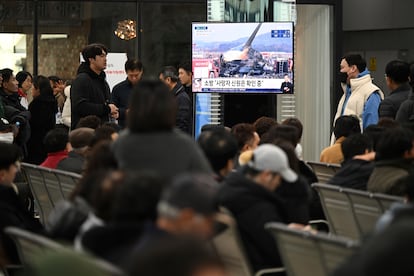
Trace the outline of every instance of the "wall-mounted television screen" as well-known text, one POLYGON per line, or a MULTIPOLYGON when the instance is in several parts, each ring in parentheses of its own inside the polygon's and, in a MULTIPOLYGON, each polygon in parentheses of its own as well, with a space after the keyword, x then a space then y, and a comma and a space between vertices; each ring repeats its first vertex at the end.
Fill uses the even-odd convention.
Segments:
POLYGON ((282 93, 289 94, 293 93, 293 22, 266 22, 264 23, 192 23, 192 44, 193 92, 244 93, 282 93))

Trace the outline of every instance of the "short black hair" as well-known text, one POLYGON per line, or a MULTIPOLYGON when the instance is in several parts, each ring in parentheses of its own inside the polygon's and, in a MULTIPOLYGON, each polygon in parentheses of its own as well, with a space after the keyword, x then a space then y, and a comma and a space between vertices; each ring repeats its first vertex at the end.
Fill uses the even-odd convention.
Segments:
POLYGON ((8 68, 5 68, 0 70, 0 74, 2 75, 3 81, 4 82, 8 82, 13 75, 13 70, 8 68))
POLYGON ((173 95, 162 81, 158 80, 145 80, 139 82, 133 89, 130 100, 129 110, 127 120, 127 124, 131 132, 150 132, 172 130, 175 124, 176 117, 175 115, 177 106, 173 95))
POLYGON ((171 218, 171 215, 166 206, 171 206, 180 210, 188 208, 193 210, 196 213, 207 216, 214 215, 217 211, 217 193, 219 188, 218 184, 210 174, 196 173, 183 173, 172 178, 166 186, 162 193, 160 201, 158 205, 158 216, 171 218))
POLYGON ((0 153, 1 151, 0 158, 0 170, 6 169, 6 170, 13 164, 17 161, 21 160, 23 156, 21 151, 19 147, 18 146, 14 144, 10 144, 2 142, 0 142, 0 153))
POLYGON ((101 141, 112 141, 112 135, 115 133, 117 133, 117 130, 110 126, 106 125, 102 125, 95 129, 95 131, 93 137, 90 142, 90 146, 93 146, 101 141))
POLYGON ((112 214, 112 221, 121 222, 129 221, 130 222, 141 222, 149 219, 149 220, 154 221, 157 216, 157 204, 160 198, 162 189, 164 185, 162 178, 152 172, 143 171, 139 172, 130 172, 132 171, 126 173, 124 181, 117 195, 115 196, 112 214))
POLYGON ((396 83, 400 84, 403 83, 408 82, 410 73, 410 67, 408 63, 400 60, 393 60, 388 63, 385 68, 385 75, 396 83))
POLYGON ((125 63, 125 71, 131 71, 136 70, 143 71, 143 66, 142 62, 137 59, 128 59, 125 63))
POLYGON ((252 124, 244 123, 240 123, 235 125, 231 128, 231 133, 236 139, 238 145, 238 149, 241 150, 243 149, 244 145, 248 144, 254 137, 255 128, 252 124))
POLYGON ((334 134, 337 139, 341 137, 347 137, 352 134, 357 133, 361 133, 361 129, 359 120, 356 116, 352 115, 343 115, 336 119, 334 129, 334 134))
POLYGON ((53 75, 51 76, 49 76, 48 79, 54 83, 56 83, 60 81, 63 81, 62 78, 58 77, 60 76, 53 75))
POLYGON ((178 82, 179 78, 178 79, 178 74, 177 69, 173 66, 165 66, 160 73, 161 74, 162 74, 164 79, 170 77, 173 82, 178 82))
POLYGON ((227 162, 235 157, 238 151, 238 147, 237 142, 234 136, 225 129, 215 129, 217 130, 203 131, 198 138, 198 144, 201 148, 209 161, 214 171, 217 173, 226 166, 227 162))
POLYGON ((95 129, 101 126, 102 125, 102 121, 101 120, 98 116, 94 115, 89 115, 80 119, 75 128, 86 127, 94 129, 95 129))
POLYGON ((364 58, 359 54, 350 54, 343 57, 348 64, 350 66, 351 66, 355 65, 360 73, 366 70, 366 62, 364 58))
POLYGON ((373 143, 371 138, 368 135, 364 134, 356 133, 358 134, 353 134, 348 137, 342 142, 341 147, 342 152, 344 157, 344 161, 350 160, 351 159, 355 156, 357 155, 364 154, 366 150, 371 151, 372 151, 373 147, 373 143))
POLYGON ((253 124, 255 128, 256 131, 261 138, 264 133, 265 133, 273 126, 278 124, 277 120, 273 118, 264 116, 257 118, 256 120, 253 124))
POLYGON ((364 129, 363 132, 365 134, 372 140, 373 146, 373 150, 376 151, 376 147, 380 138, 385 130, 385 128, 377 125, 370 125, 364 129))
POLYGON ((301 121, 297 118, 288 118, 281 122, 282 125, 288 125, 296 127, 298 130, 298 144, 300 140, 301 140, 303 132, 303 125, 301 121))
POLYGON ((297 127, 290 125, 275 125, 269 129, 269 131, 264 134, 261 139, 260 144, 270 143, 274 144, 275 140, 279 140, 281 139, 286 141, 290 143, 294 147, 296 147, 298 142, 298 131, 297 127))
POLYGON ((27 78, 29 76, 33 81, 33 77, 29 72, 25 71, 21 71, 16 74, 16 79, 18 82, 18 87, 21 88, 23 83, 27 78))
POLYGON ((44 138, 43 143, 44 141, 45 148, 47 153, 59 152, 65 149, 68 142, 69 137, 68 132, 65 128, 56 128, 49 131, 44 138))
POLYGON ((82 56, 84 60, 88 65, 89 63, 89 58, 91 58, 95 59, 97 55, 98 56, 104 53, 108 53, 108 50, 106 46, 102 44, 98 43, 94 43, 94 44, 87 45, 87 46, 83 48, 82 52, 82 56))
POLYGON ((414 137, 414 132, 408 129, 401 128, 401 127, 386 129, 379 140, 377 145, 376 152, 376 160, 387 160, 399 158, 403 157, 404 153, 412 149, 413 145, 414 137))
POLYGON ((192 64, 190 62, 186 61, 187 62, 184 62, 180 64, 179 64, 178 68, 180 69, 184 69, 187 73, 192 73, 192 64))
POLYGON ((118 163, 111 148, 112 142, 104 140, 99 142, 93 146, 87 156, 87 161, 85 165, 84 173, 85 175, 101 169, 105 170, 118 169, 118 163))

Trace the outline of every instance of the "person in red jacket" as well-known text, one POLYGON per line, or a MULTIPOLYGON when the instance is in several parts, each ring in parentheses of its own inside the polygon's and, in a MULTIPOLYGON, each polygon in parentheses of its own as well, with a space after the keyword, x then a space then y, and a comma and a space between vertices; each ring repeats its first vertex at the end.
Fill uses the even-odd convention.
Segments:
POLYGON ((46 135, 44 141, 45 148, 48 154, 46 159, 39 165, 41 166, 53 169, 56 169, 58 163, 62 160, 68 157, 68 153, 70 150, 70 144, 68 140, 68 131, 63 128, 56 128, 49 131, 46 135))

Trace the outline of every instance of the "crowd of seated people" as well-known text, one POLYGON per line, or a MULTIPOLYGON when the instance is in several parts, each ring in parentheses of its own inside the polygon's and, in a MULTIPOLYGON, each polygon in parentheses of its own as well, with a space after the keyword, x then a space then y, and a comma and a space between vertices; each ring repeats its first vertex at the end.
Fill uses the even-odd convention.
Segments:
MULTIPOLYGON (((92 115, 81 118, 74 129, 55 125, 54 116, 56 100, 61 98, 63 91, 59 79, 52 88, 46 77, 34 76, 33 100, 28 104, 29 110, 41 109, 53 124, 42 130, 42 135, 33 137, 37 142, 21 143, 25 137, 18 139, 31 123, 35 126, 36 116, 27 119, 19 103, 9 95, 10 100, 16 106, 4 109, 15 116, 1 122, 0 134, 12 134, 16 144, 0 142, 0 188, 4 190, 0 207, 0 231, 9 226, 16 226, 71 246, 76 251, 85 252, 115 265, 131 275, 165 275, 166 271, 180 273, 170 275, 210 275, 205 273, 228 275, 221 258, 208 249, 208 241, 221 231, 214 217, 223 206, 234 216, 247 258, 253 270, 283 266, 275 240, 263 227, 267 222, 281 222, 290 227, 308 230, 311 220, 324 218, 319 197, 310 184, 318 182, 317 177, 303 159, 301 142, 304 125, 295 117, 279 123, 272 118, 262 117, 252 123, 235 124, 231 129, 221 126, 206 126, 196 141, 175 126, 177 108, 174 96, 164 82, 140 80, 132 89, 126 114, 126 128, 122 130, 113 122, 102 122, 99 117, 92 115), (23 205, 13 182, 21 161, 30 161, 41 166, 78 173, 80 179, 69 198, 57 204, 44 225, 23 205), (156 259, 165 261, 165 266, 156 265, 156 259), (42 147, 33 147, 40 142, 42 147)), ((412 160, 414 156, 412 125, 401 125, 393 120, 383 119, 377 124, 366 128, 361 135, 359 120, 352 116, 342 116, 336 120, 334 131, 338 143, 322 151, 320 160, 341 164, 341 168, 328 183, 350 188, 408 197, 411 202, 412 194, 411 180, 414 174, 412 160)), ((381 230, 373 236, 374 240, 384 236, 391 224, 403 227, 412 213, 412 205, 394 207, 393 222, 382 223, 381 230)), ((0 266, 19 263, 16 247, 5 233, 1 231, 0 266)), ((378 244, 368 243, 369 249, 361 251, 367 261, 372 261, 367 254, 378 244)), ((13 88, 9 82, 6 87, 12 92, 13 88)))
MULTIPOLYGON (((131 270, 131 264, 148 248, 154 248, 163 239, 166 243, 184 236, 206 242, 218 232, 214 218, 221 206, 227 207, 239 221, 241 237, 248 252, 263 252, 259 254, 249 253, 249 259, 254 269, 258 269, 282 265, 278 256, 276 245, 271 246, 268 251, 266 244, 274 241, 264 230, 264 224, 275 220, 305 226, 309 220, 309 210, 310 187, 307 178, 302 175, 294 149, 299 140, 296 129, 292 126, 280 125, 281 129, 290 128, 286 135, 268 134, 272 143, 258 146, 260 139, 252 124, 239 125, 230 130, 223 127, 205 128, 197 143, 187 135, 174 128, 175 101, 167 88, 161 81, 140 81, 133 90, 127 120, 128 128, 117 135, 119 129, 110 123, 102 124, 96 116, 86 116, 79 121, 76 129, 69 131, 64 127, 56 127, 47 132, 43 140, 47 156, 40 166, 79 173, 81 177, 68 199, 59 203, 54 209, 43 226, 29 213, 34 224, 7 222, 2 227, 15 225, 46 236, 56 241, 71 245, 75 249, 109 261, 127 271, 131 270), (261 217, 254 214, 246 221, 237 206, 237 197, 229 201, 225 195, 244 187, 236 180, 241 177, 245 178, 255 193, 246 192, 249 197, 257 193, 257 207, 247 202, 246 209, 253 208, 257 214, 267 213, 269 217, 261 217), (250 159, 235 169, 236 156, 240 150, 251 151, 250 159), (248 236, 258 234, 264 240, 252 241, 248 236), (262 204, 260 198, 268 200, 267 204, 262 204), (277 262, 269 261, 276 256, 277 262)), ((19 155, 4 166, 7 172, 16 161, 25 160, 19 155)), ((14 250, 8 262, 14 263, 19 261, 14 250)), ((9 248, 3 248, 3 255, 11 255, 9 248)), ((218 261, 214 269, 223 268, 218 261)))

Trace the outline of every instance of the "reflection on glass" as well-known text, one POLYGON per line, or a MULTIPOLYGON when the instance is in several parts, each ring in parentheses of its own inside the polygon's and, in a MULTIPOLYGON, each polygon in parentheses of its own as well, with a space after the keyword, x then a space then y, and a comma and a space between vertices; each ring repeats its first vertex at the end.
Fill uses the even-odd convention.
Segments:
POLYGON ((142 43, 142 59, 145 69, 145 73, 144 77, 150 77, 157 76, 162 67, 166 65, 176 66, 181 63, 191 61, 191 52, 192 48, 191 41, 191 22, 201 22, 206 21, 206 3, 179 3, 167 2, 162 4, 155 2, 146 2, 142 4, 142 13, 140 14, 142 22, 142 32, 139 39, 142 43))
POLYGON ((225 22, 262 22, 267 21, 268 17, 268 0, 225 0, 225 12, 224 16, 225 22))
POLYGON ((274 12, 273 10, 274 17, 274 21, 292 21, 296 24, 296 0, 274 0, 273 5, 274 12))
POLYGON ((206 21, 206 3, 188 1, 187 3, 168 1, 132 1, 128 0, 98 1, 48 1, 42 0, 36 1, 38 16, 38 31, 39 35, 36 46, 33 34, 33 14, 34 0, 24 1, 0 1, 0 58, 3 68, 7 66, 17 71, 26 70, 33 73, 33 48, 37 46, 38 51, 38 72, 44 75, 57 75, 65 80, 74 78, 79 64, 80 51, 85 45, 98 42, 106 45, 111 53, 126 53, 128 57, 141 59, 145 68, 145 77, 154 77, 163 65, 176 65, 191 58, 191 22, 199 22, 206 21), (118 22, 122 23, 118 32, 119 36, 113 35, 118 22), (127 19, 135 22, 124 24, 122 22, 127 19), (137 35, 141 39, 131 39, 137 35), (3 38, 6 34, 11 36, 3 38))

